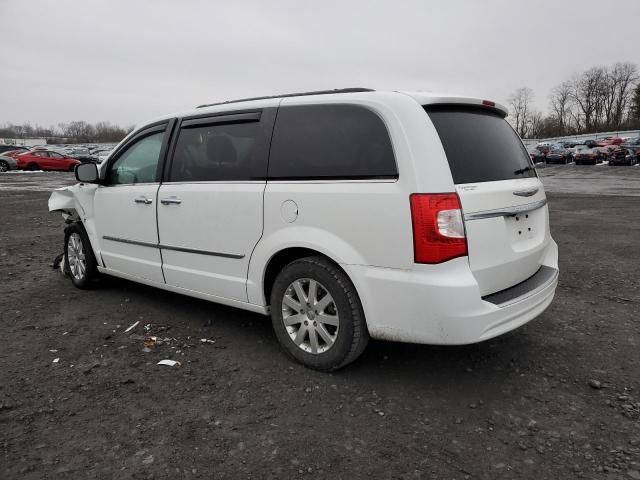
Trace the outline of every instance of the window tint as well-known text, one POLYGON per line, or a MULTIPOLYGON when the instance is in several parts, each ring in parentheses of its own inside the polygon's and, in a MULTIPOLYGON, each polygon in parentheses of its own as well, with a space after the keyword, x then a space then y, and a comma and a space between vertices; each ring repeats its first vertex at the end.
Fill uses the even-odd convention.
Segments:
POLYGON ((309 179, 392 178, 397 177, 397 168, 388 132, 382 120, 373 112, 363 107, 352 105, 310 105, 281 107, 278 111, 269 160, 269 177, 279 179, 309 179))
POLYGON ((156 171, 161 149, 164 132, 158 132, 142 138, 128 148, 118 157, 116 161, 109 166, 107 177, 109 184, 125 184, 152 183, 156 181, 156 171))
POLYGON ((504 180, 536 176, 529 156, 517 135, 506 121, 496 113, 478 108, 449 106, 434 106, 425 108, 435 126, 445 151, 452 175, 455 184, 471 183, 504 180))
POLYGON ((64 157, 60 154, 56 152, 50 151, 49 153, 49 157, 54 158, 61 158, 64 157))
POLYGON ((219 124, 181 128, 175 147, 169 179, 172 182, 220 181, 229 180, 250 180, 265 177, 266 163, 263 150, 259 148, 262 125, 258 121, 243 123, 219 124))

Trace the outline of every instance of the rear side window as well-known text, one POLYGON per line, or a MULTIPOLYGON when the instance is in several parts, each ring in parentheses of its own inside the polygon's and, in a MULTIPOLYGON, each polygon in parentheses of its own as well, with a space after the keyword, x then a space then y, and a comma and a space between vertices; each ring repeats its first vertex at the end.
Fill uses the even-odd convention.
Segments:
POLYGON ((169 182, 222 181, 264 179, 266 163, 263 159, 263 151, 259 148, 262 132, 260 121, 244 123, 217 124, 184 128, 180 131, 174 152, 169 182))
POLYGON ((307 105, 281 107, 278 111, 269 160, 269 179, 345 179, 396 178, 398 173, 389 135, 383 122, 375 113, 363 107, 352 105, 307 105))
POLYGON ((509 124, 498 114, 490 111, 471 107, 443 106, 429 106, 425 109, 434 124, 445 151, 453 178, 455 184, 473 183, 514 179, 536 176, 530 157, 519 138, 509 124))

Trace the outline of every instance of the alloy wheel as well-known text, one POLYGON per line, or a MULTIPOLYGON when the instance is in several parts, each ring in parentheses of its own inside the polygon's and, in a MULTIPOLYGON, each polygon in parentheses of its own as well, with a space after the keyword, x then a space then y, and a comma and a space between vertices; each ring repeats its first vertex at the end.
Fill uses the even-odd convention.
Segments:
POLYGON ((339 330, 339 317, 335 301, 327 289, 317 280, 302 278, 292 282, 285 291, 282 301, 282 320, 290 338, 301 350, 313 354, 320 354, 326 352, 335 344, 339 330))
POLYGON ((67 252, 69 265, 71 273, 76 280, 82 280, 86 274, 86 260, 83 243, 79 234, 74 232, 69 236, 67 252))

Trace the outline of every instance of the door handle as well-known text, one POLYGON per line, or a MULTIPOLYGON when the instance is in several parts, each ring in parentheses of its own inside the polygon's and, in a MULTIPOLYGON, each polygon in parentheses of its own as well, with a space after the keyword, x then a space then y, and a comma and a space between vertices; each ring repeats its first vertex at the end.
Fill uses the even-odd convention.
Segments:
POLYGON ((135 197, 134 202, 137 203, 143 204, 147 205, 152 203, 152 199, 151 199, 144 196, 136 198, 135 197))
POLYGON ((181 204, 182 200, 174 196, 172 196, 170 197, 161 199, 161 203, 164 205, 177 204, 181 204))

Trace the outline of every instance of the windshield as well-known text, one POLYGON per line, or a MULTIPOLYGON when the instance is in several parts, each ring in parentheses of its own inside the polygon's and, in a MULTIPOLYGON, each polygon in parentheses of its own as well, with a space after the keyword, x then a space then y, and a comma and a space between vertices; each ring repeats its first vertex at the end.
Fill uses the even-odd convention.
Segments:
POLYGON ((445 105, 441 106, 432 105, 424 107, 437 131, 446 154, 454 182, 458 184, 505 180, 537 176, 529 155, 520 139, 505 119, 495 112, 481 108, 445 105))

